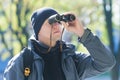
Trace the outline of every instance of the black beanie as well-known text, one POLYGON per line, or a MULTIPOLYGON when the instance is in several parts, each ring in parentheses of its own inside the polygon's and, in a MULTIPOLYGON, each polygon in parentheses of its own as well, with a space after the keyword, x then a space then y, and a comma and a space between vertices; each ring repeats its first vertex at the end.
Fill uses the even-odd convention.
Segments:
POLYGON ((53 8, 45 7, 43 8, 41 8, 37 10, 34 12, 33 13, 31 17, 31 21, 33 28, 36 40, 37 38, 38 40, 38 34, 45 20, 49 18, 51 16, 55 14, 57 14, 57 10, 56 12, 53 8))

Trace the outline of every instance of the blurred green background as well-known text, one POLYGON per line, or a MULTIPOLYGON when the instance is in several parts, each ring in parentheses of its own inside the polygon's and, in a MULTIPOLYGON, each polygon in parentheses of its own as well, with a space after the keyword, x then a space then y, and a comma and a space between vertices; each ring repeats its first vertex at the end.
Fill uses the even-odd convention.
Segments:
MULTIPOLYGON (((7 63, 12 57, 20 52, 20 50, 21 50, 28 45, 28 40, 29 38, 32 34, 32 28, 30 20, 31 15, 33 11, 39 8, 44 7, 52 7, 56 9, 59 13, 62 13, 70 11, 76 14, 82 22, 85 27, 87 27, 92 30, 92 32, 96 34, 101 40, 105 45, 108 48, 112 51, 116 58, 117 62, 116 66, 110 71, 100 75, 86 80, 120 80, 119 75, 120 53, 120 0, 0 0, 0 80, 3 74, 3 72, 7 63)), ((87 52, 87 51, 83 45, 78 43, 77 40, 77 36, 74 35, 74 34, 67 32, 65 33, 64 34, 63 39, 76 45, 78 51, 87 52), (67 33, 67 37, 66 35, 67 33)))

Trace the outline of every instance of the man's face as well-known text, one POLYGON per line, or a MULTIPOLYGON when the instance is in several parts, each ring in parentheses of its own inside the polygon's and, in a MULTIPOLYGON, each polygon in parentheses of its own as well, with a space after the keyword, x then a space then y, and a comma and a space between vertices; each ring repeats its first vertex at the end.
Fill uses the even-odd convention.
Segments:
POLYGON ((47 22, 49 21, 47 19, 42 26, 40 31, 39 32, 38 36, 38 40, 43 42, 48 41, 50 41, 50 33, 52 36, 52 41, 56 41, 55 42, 61 38, 62 30, 62 25, 59 23, 58 22, 54 23, 51 25, 47 22), (51 31, 52 29, 52 33, 51 31))

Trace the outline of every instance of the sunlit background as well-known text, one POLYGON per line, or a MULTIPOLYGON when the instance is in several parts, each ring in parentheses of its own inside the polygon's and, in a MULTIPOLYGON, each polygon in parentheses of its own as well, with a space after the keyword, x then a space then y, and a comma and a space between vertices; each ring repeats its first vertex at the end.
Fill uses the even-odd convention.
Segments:
MULTIPOLYGON (((30 20, 31 15, 33 11, 39 8, 44 7, 52 7, 56 9, 59 13, 63 13, 69 11, 70 11, 76 14, 82 22, 85 27, 87 27, 92 30, 92 32, 98 36, 105 45, 108 48, 112 51, 116 58, 117 62, 116 66, 112 70, 98 76, 96 76, 85 80, 120 80, 119 76, 120 70, 119 71, 120 57, 120 0, 0 0, 0 80, 2 80, 2 76, 5 68, 8 62, 12 57, 20 52, 20 50, 21 50, 28 45, 28 42, 27 42, 29 38, 32 34, 32 28, 30 20)), ((74 34, 67 32, 65 32, 63 38, 63 40, 66 40, 67 42, 71 42, 76 45, 77 49, 77 51, 86 52, 87 52, 83 45, 77 42, 77 36, 74 35, 74 34)))

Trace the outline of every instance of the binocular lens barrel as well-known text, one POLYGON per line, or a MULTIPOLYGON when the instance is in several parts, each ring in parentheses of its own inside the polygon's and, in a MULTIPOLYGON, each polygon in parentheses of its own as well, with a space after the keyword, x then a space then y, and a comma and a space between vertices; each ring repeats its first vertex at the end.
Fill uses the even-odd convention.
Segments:
POLYGON ((53 23, 62 21, 66 22, 73 21, 75 20, 75 16, 72 14, 64 15, 56 14, 52 16, 48 19, 49 24, 53 24, 53 23))

